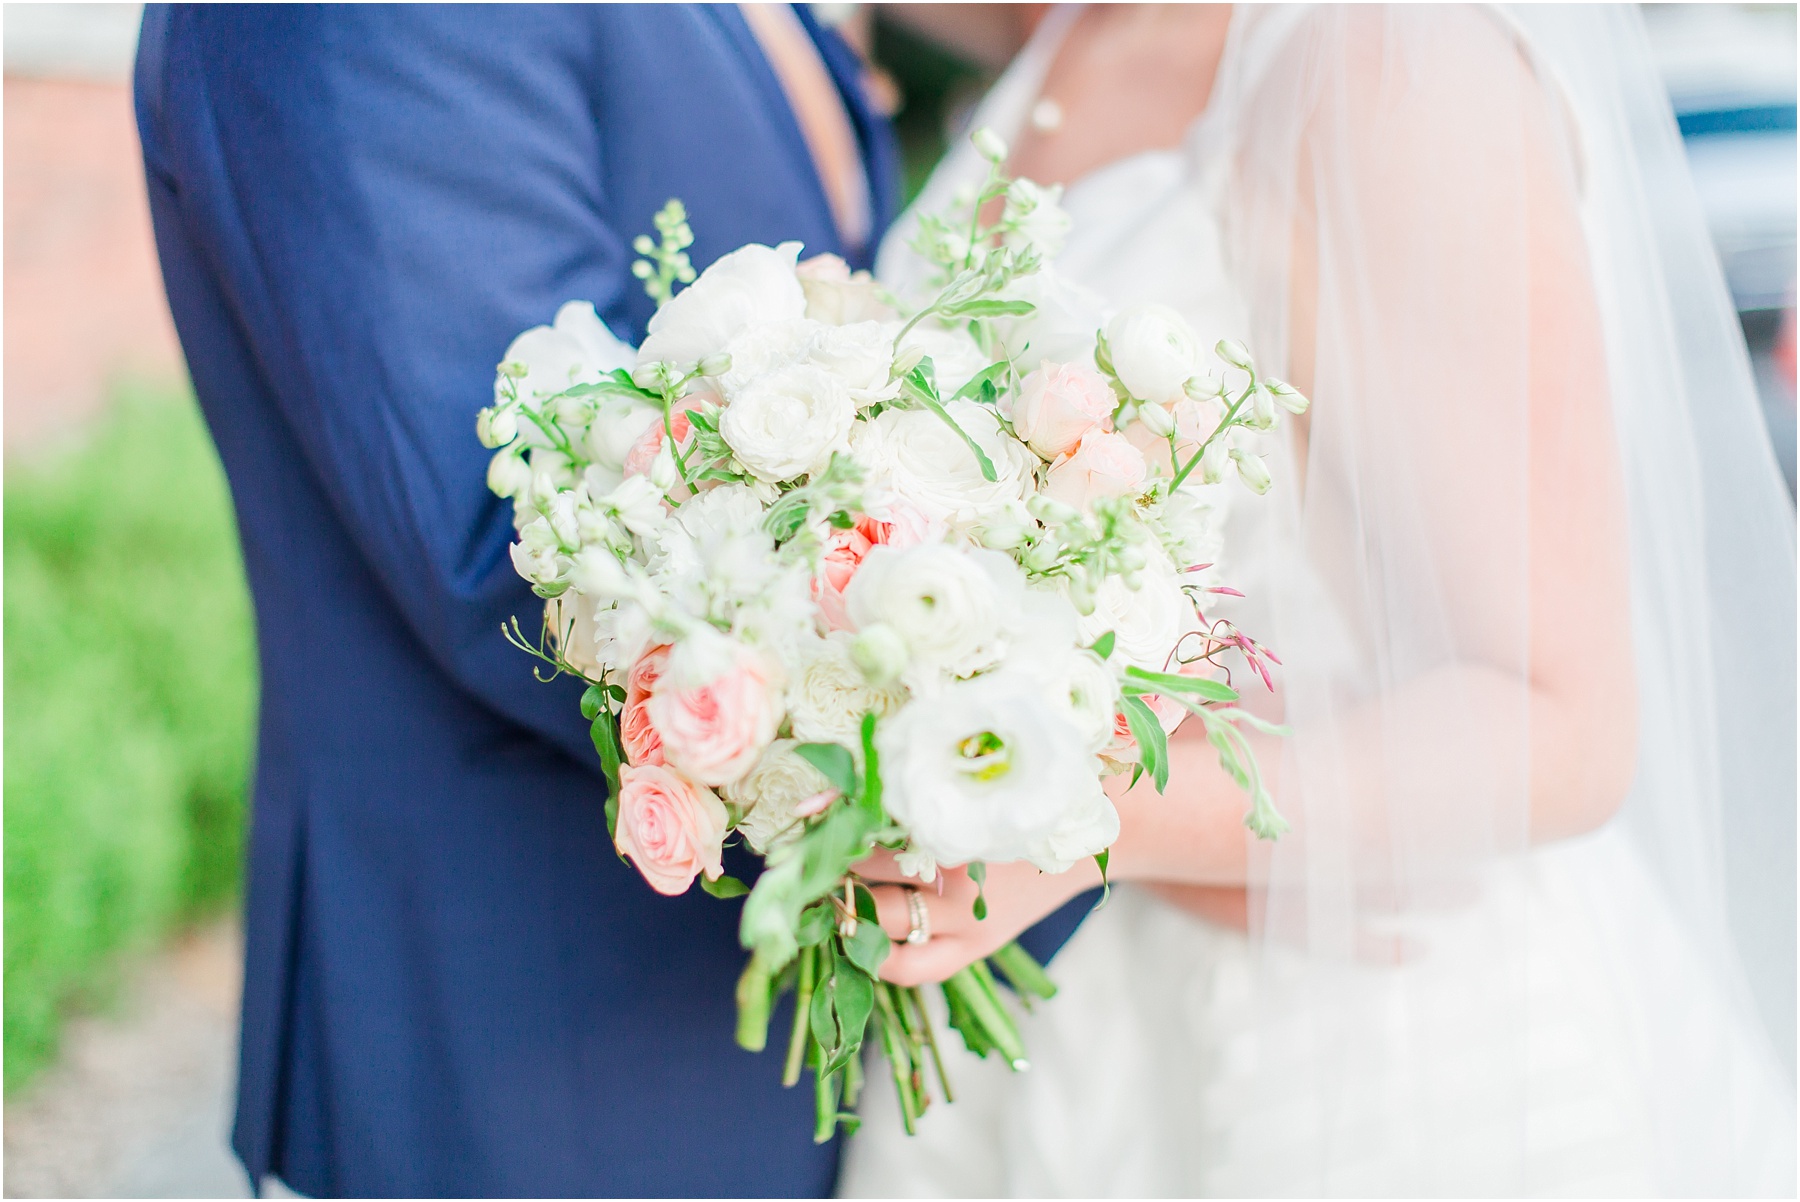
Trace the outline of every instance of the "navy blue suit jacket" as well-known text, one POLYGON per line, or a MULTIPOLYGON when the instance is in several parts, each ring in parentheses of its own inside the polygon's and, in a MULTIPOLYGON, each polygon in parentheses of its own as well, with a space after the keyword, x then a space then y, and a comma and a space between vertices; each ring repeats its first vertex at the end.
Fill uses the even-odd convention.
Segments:
MULTIPOLYGON (((488 493, 473 421, 509 339, 572 298, 590 299, 619 336, 637 342, 652 307, 628 272, 631 240, 671 196, 688 204, 697 267, 742 243, 800 240, 810 253, 842 250, 803 138, 769 66, 735 7, 180 7, 148 9, 138 55, 137 103, 157 245, 190 372, 231 483, 257 617, 263 692, 246 899, 247 959, 235 1148, 255 1180, 270 1172, 313 1195, 821 1195, 832 1185, 836 1148, 811 1144, 811 1090, 779 1088, 779 1056, 745 1054, 732 1043, 737 908, 702 895, 660 898, 614 855, 604 831, 603 785, 570 682, 542 685, 499 630, 513 614, 534 629, 540 606, 509 564, 509 507, 488 493)), ((853 54, 804 15, 857 125, 882 228, 891 219, 896 179, 889 131, 866 104, 853 54)), ((1074 925, 1078 907, 1038 933, 1049 949, 1074 925)))

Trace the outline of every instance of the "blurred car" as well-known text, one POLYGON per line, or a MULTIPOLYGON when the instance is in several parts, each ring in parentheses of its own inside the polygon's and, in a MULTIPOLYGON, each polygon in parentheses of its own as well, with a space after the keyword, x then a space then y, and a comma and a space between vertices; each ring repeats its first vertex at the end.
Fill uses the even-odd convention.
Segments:
POLYGON ((1643 7, 1652 47, 1682 132, 1697 189, 1749 345, 1768 429, 1792 496, 1795 487, 1796 23, 1794 5, 1648 4, 1643 7))

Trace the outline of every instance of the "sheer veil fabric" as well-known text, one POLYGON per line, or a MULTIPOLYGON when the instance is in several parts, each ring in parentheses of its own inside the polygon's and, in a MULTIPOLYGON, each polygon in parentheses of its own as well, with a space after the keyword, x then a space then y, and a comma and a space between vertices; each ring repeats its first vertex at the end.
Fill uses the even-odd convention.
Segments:
MULTIPOLYGON (((1748 360, 1635 10, 1628 6, 1241 8, 1237 9, 1211 101, 1183 147, 1116 162, 1071 185, 1065 201, 1078 224, 1062 270, 1114 302, 1157 299, 1183 310, 1205 339, 1239 334, 1270 373, 1308 383, 1315 404, 1304 437, 1273 448, 1274 494, 1232 506, 1225 574, 1249 596, 1231 615, 1282 654, 1278 801, 1295 830, 1254 850, 1249 937, 1212 928, 1125 888, 1083 928, 1056 967, 1065 993, 1030 1019, 1034 1069, 1019 1077, 964 1058, 953 1067, 960 1097, 907 1142, 878 1089, 846 1163, 845 1193, 1793 1193, 1795 523, 1756 405, 1748 360), (1538 666, 1572 613, 1603 633, 1590 654, 1635 665, 1635 682, 1607 702, 1635 715, 1635 765, 1625 802, 1596 832, 1544 843, 1543 796, 1606 796, 1603 750, 1572 757, 1538 666), (1547 513, 1565 473, 1585 473, 1591 505, 1547 513)), ((975 120, 1015 134, 1073 13, 1059 9, 992 93, 975 120)), ((980 170, 968 150, 952 152, 920 202, 933 207, 980 170)), ((914 279, 904 218, 883 253, 882 273, 901 288, 914 279)))

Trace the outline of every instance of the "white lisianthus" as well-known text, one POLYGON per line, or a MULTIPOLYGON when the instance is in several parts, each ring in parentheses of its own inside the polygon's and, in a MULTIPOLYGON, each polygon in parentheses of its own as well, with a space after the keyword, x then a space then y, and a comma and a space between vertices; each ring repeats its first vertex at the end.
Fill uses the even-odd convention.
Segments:
POLYGON ((900 381, 890 378, 893 361, 894 326, 883 322, 866 321, 851 324, 820 327, 814 334, 807 356, 808 362, 826 370, 842 381, 859 411, 879 401, 891 400, 900 392, 900 381))
POLYGON ((798 742, 793 739, 777 739, 766 748, 757 762, 741 779, 725 787, 724 797, 746 814, 735 829, 743 834, 754 851, 765 855, 773 846, 799 836, 804 818, 795 812, 802 803, 831 787, 829 783, 817 769, 793 751, 798 742))
POLYGON ((927 410, 888 409, 870 421, 858 423, 852 435, 852 451, 871 482, 912 505, 929 520, 963 531, 1006 511, 1010 504, 1021 503, 1034 484, 1035 455, 1001 428, 995 414, 988 407, 963 399, 944 406, 953 420, 981 446, 995 469, 995 481, 987 481, 971 449, 939 416, 927 410))
POLYGON ((666 362, 686 367, 729 346, 733 339, 750 325, 803 318, 807 303, 795 270, 801 243, 789 242, 773 248, 752 243, 715 260, 694 282, 657 310, 648 323, 646 337, 637 355, 638 365, 666 362))
POLYGON ((600 642, 595 617, 598 601, 572 590, 546 602, 546 619, 562 659, 590 681, 600 681, 607 670, 600 657, 600 642))
POLYGON ((802 741, 838 743, 854 750, 859 747, 862 716, 871 711, 884 719, 897 712, 906 701, 905 691, 896 685, 873 685, 852 656, 853 634, 836 630, 823 637, 798 642, 788 673, 787 708, 794 736, 802 741))
POLYGON ((928 544, 902 550, 882 546, 872 547, 844 594, 847 614, 859 629, 881 625, 891 628, 905 645, 909 662, 902 678, 916 691, 934 685, 940 674, 959 678, 995 665, 1005 653, 1007 621, 1019 611, 1025 596, 1024 575, 1006 555, 984 549, 928 544))
POLYGON ((915 703, 879 727, 876 736, 883 766, 884 802, 891 815, 908 829, 912 849, 946 865, 978 860, 1000 863, 1029 858, 1059 833, 1091 818, 1098 798, 1106 799, 1081 732, 1043 696, 1037 680, 1004 671, 953 684, 927 702, 915 703))
POLYGON ((737 391, 721 415, 719 432, 739 460, 754 475, 773 484, 823 469, 834 452, 847 450, 857 410, 842 380, 830 372, 807 364, 774 370, 737 391))
MULTIPOLYGON (((633 365, 633 353, 599 318, 591 302, 570 301, 557 311, 553 325, 533 327, 518 336, 508 347, 502 360, 502 368, 513 365, 524 369, 511 386, 520 401, 533 405, 576 384, 596 382, 612 370, 633 365)), ((507 375, 503 372, 496 382, 496 404, 503 402, 507 375)), ((533 426, 528 422, 520 425, 529 438, 533 426)))
POLYGON ((496 453, 490 460, 487 472, 487 487, 498 496, 510 499, 528 490, 532 482, 532 469, 521 455, 509 449, 496 453))
POLYGON ((1191 329, 1179 313, 1165 305, 1145 302, 1121 312, 1110 321, 1105 330, 1112 366, 1121 383, 1137 399, 1159 404, 1173 403, 1184 396, 1183 384, 1199 369, 1200 348, 1191 329))
POLYGON ((799 263, 797 272, 806 300, 806 316, 829 325, 845 325, 870 321, 885 322, 897 318, 894 310, 881 299, 880 290, 873 276, 867 271, 852 271, 841 257, 830 254, 821 254, 799 263))

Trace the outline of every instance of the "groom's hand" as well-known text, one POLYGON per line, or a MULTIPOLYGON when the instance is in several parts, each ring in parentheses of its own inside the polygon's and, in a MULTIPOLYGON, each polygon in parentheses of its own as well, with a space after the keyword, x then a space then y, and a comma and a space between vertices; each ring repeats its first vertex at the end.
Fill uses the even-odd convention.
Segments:
POLYGON ((880 977, 903 987, 943 981, 960 969, 998 950, 1076 895, 1101 883, 1098 870, 1090 859, 1063 874, 1045 874, 1027 862, 989 865, 981 892, 986 901, 986 917, 977 921, 973 912, 979 889, 965 868, 940 869, 937 881, 925 885, 901 872, 891 853, 880 849, 856 868, 871 885, 881 925, 896 944, 880 969, 880 977), (916 889, 925 905, 930 939, 919 945, 904 942, 913 927, 906 893, 916 889))

